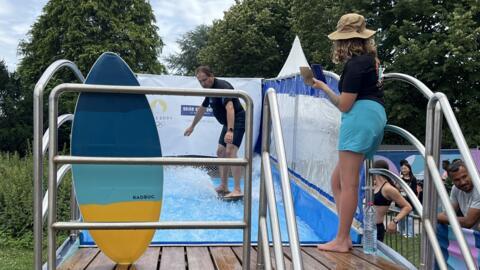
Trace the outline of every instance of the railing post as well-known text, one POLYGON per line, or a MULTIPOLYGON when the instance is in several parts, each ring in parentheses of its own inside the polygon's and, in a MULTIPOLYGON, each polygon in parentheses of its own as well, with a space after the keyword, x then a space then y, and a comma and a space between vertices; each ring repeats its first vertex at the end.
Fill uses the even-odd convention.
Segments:
MULTIPOLYGON (((431 174, 428 169, 426 157, 432 155, 434 151, 434 145, 433 138, 434 134, 435 116, 434 110, 427 108, 426 125, 425 146, 424 183, 423 204, 424 204, 422 216, 424 220, 428 220, 432 225, 434 231, 436 231, 436 224, 432 218, 432 213, 436 214, 436 210, 432 211, 432 207, 437 207, 437 205, 433 205, 436 196, 436 192, 433 184, 431 178, 431 174)), ((434 268, 434 257, 430 245, 426 236, 426 231, 424 227, 422 231, 421 248, 421 268, 426 270, 434 268)))
MULTIPOLYGON (((263 105, 262 126, 262 139, 261 154, 265 151, 269 152, 270 144, 270 131, 271 125, 270 121, 269 106, 268 96, 265 94, 265 100, 263 105)), ((261 174, 259 200, 259 224, 262 217, 266 219, 267 211, 267 198, 265 192, 265 183, 266 179, 265 178, 264 167, 265 165, 262 158, 261 165, 261 174)), ((264 253, 263 250, 264 249, 263 245, 261 227, 259 226, 258 231, 258 236, 257 241, 258 245, 257 254, 257 269, 265 269, 264 253)))
POLYGON ((52 93, 49 98, 49 122, 52 127, 49 131, 49 136, 50 142, 49 147, 48 172, 48 188, 49 192, 48 197, 49 206, 48 219, 48 270, 56 270, 56 231, 52 225, 56 222, 57 210, 56 200, 57 194, 57 165, 54 161, 55 156, 57 155, 58 147, 58 130, 57 125, 58 111, 57 106, 58 100, 58 96, 52 93))
POLYGON ((366 184, 365 182, 366 199, 366 203, 368 206, 368 203, 373 202, 373 198, 374 188, 373 184, 374 182, 374 175, 370 173, 369 172, 370 169, 373 168, 373 160, 371 159, 367 159, 366 162, 365 179, 366 184))
POLYGON ((42 186, 43 178, 43 147, 42 143, 43 129, 43 96, 45 88, 52 77, 57 71, 64 67, 69 68, 74 74, 79 81, 83 83, 85 79, 80 71, 73 62, 66 60, 57 60, 46 69, 35 86, 33 96, 33 150, 32 148, 33 156, 33 211, 34 253, 34 270, 42 270, 42 241, 43 229, 42 206, 43 193, 42 186))

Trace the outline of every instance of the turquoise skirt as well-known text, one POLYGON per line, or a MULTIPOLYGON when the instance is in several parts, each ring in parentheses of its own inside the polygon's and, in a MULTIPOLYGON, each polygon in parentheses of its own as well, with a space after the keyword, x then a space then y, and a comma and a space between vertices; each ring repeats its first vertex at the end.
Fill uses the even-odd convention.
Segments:
POLYGON ((386 122, 386 114, 383 106, 377 102, 370 100, 358 100, 353 105, 349 112, 342 113, 341 123, 339 135, 338 150, 341 151, 349 151, 364 154, 366 158, 372 158, 378 147, 382 141, 386 122))

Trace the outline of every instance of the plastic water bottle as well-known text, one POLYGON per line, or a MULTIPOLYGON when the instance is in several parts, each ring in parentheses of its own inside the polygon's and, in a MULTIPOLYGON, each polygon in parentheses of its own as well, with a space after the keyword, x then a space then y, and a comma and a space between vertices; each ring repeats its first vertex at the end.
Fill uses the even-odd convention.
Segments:
POLYGON ((365 208, 364 215, 364 223, 363 246, 363 250, 365 254, 375 254, 377 250, 377 239, 376 216, 375 206, 374 208, 373 202, 369 202, 365 208))

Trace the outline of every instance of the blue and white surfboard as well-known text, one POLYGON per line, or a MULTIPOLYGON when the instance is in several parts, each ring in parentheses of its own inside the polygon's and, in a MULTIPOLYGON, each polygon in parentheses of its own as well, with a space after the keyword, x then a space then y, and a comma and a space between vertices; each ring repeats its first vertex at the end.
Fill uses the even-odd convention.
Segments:
MULTIPOLYGON (((78 100, 73 121, 71 151, 73 156, 120 157, 160 157, 162 153, 158 133, 150 107, 144 94, 81 93, 78 100)), ((163 186, 163 167, 158 165, 95 165, 74 165, 72 169, 76 196, 84 222, 113 222, 158 221, 161 213, 163 186)), ((97 245, 106 255, 119 264, 131 264, 143 254, 153 237, 154 230, 91 230, 90 232, 97 245)), ((84 84, 136 86, 140 85, 134 74, 126 63, 115 53, 103 53, 93 66, 84 84)))

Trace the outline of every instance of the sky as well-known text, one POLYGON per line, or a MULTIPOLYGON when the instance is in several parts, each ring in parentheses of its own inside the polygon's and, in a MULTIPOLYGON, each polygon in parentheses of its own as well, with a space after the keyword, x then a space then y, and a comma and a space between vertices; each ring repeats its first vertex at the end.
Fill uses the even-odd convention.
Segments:
MULTIPOLYGON (((234 3, 234 0, 151 0, 150 2, 156 18, 156 24, 159 28, 159 34, 165 44, 159 61, 166 63, 162 58, 180 51, 176 42, 182 35, 201 24, 206 24, 210 25, 214 20, 223 18, 224 11, 228 10, 234 3)), ((20 59, 17 55, 17 49, 20 40, 25 39, 30 28, 37 19, 41 15, 43 6, 49 1, 45 0, 0 0, 0 60, 4 60, 10 71, 14 71, 20 59)))

